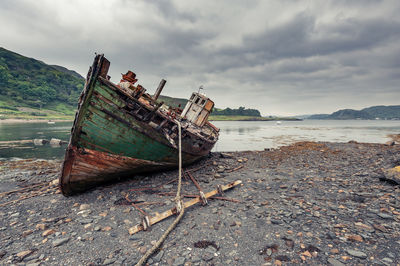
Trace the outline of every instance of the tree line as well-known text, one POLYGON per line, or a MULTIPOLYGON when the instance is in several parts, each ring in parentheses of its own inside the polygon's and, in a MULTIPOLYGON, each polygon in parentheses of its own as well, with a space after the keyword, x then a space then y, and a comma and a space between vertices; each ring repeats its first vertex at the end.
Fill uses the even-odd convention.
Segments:
POLYGON ((237 109, 232 109, 228 107, 229 108, 222 109, 214 108, 212 114, 213 115, 217 115, 236 116, 252 116, 261 117, 261 115, 259 111, 255 109, 247 109, 244 107, 240 107, 237 109))

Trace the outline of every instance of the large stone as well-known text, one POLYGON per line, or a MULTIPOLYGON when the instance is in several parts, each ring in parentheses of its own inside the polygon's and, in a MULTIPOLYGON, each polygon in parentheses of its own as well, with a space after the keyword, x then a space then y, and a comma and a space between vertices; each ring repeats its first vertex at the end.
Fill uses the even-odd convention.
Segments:
POLYGON ((22 235, 24 237, 25 237, 33 233, 33 231, 31 230, 27 230, 23 232, 22 235))
POLYGON ((76 219, 82 224, 88 224, 93 222, 93 219, 89 218, 84 218, 82 219, 76 219))
POLYGON ((53 229, 47 229, 49 230, 45 230, 42 234, 42 236, 48 236, 55 233, 56 231, 53 229))
POLYGON ((214 254, 209 252, 205 252, 202 257, 203 260, 207 262, 212 260, 214 258, 214 254))
POLYGON ((329 258, 328 261, 328 263, 334 266, 345 266, 344 264, 337 260, 333 258, 329 258))
POLYGON ((114 258, 108 258, 104 260, 103 265, 108 265, 112 264, 117 260, 114 258))
POLYGON ((158 252, 158 254, 153 257, 153 260, 156 262, 160 262, 164 254, 164 251, 162 250, 158 252))
POLYGON ((384 213, 379 213, 377 214, 380 218, 385 219, 393 219, 392 215, 384 213))
POLYGON ((50 140, 50 145, 55 146, 59 146, 65 144, 66 142, 59 139, 53 138, 50 140))
POLYGON ((185 262, 185 258, 183 257, 180 257, 176 258, 173 264, 173 266, 183 266, 185 262))
POLYGON ((22 260, 23 259, 33 253, 33 251, 31 250, 24 250, 26 251, 22 251, 16 254, 17 257, 22 260))
POLYGON ((348 249, 346 250, 349 255, 359 258, 363 259, 367 258, 367 254, 361 251, 354 250, 350 249, 348 249))
POLYGON ((396 167, 384 170, 384 175, 387 181, 388 180, 389 180, 400 185, 400 166, 396 166, 396 167))
POLYGON ((35 227, 36 229, 41 230, 45 230, 47 228, 46 224, 40 223, 41 224, 37 224, 35 227))
POLYGON ((35 144, 33 145, 40 146, 41 146, 41 145, 49 143, 49 141, 45 139, 34 139, 33 143, 35 144))
POLYGON ((81 210, 85 210, 90 208, 90 205, 88 204, 81 204, 79 208, 81 210))
POLYGON ((68 242, 69 240, 68 236, 67 238, 63 238, 57 239, 53 241, 53 246, 56 247, 64 244, 68 242))

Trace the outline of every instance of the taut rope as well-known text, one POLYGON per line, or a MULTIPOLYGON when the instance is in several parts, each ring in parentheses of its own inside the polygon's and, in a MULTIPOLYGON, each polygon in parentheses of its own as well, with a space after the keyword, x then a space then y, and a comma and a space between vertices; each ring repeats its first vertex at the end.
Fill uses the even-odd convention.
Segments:
POLYGON ((152 254, 160 247, 170 233, 176 226, 180 221, 184 214, 184 205, 182 201, 181 196, 182 164, 181 141, 181 126, 180 122, 176 120, 178 126, 179 148, 179 165, 178 186, 177 191, 175 199, 176 203, 176 210, 179 215, 178 215, 174 221, 168 228, 161 237, 153 246, 153 247, 146 252, 136 265, 136 266, 140 266, 144 265, 152 254))

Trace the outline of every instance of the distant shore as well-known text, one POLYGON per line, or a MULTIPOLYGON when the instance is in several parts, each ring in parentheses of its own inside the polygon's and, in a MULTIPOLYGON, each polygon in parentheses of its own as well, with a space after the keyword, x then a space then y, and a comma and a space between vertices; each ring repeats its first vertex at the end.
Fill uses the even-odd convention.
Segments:
POLYGON ((267 117, 247 116, 236 116, 218 115, 211 115, 209 118, 210 121, 302 121, 302 119, 295 118, 275 117, 267 117))
POLYGON ((9 119, 0 119, 0 124, 8 124, 27 123, 39 123, 56 122, 69 122, 74 120, 72 119, 51 119, 20 119, 13 118, 9 119))
MULTIPOLYGON (((243 116, 212 116, 208 119, 211 121, 300 121, 303 119, 291 118, 273 118, 263 117, 243 116)), ((12 118, 0 119, 0 124, 4 124, 25 123, 35 123, 56 122, 64 122, 73 121, 73 117, 72 117, 68 119, 40 119, 12 118)))

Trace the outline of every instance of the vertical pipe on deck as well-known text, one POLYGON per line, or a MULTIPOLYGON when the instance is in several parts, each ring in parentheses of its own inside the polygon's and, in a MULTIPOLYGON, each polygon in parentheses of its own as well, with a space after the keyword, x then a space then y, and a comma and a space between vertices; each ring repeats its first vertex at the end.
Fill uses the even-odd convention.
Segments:
POLYGON ((162 79, 160 82, 160 83, 154 95, 153 94, 153 99, 156 100, 157 100, 162 90, 166 83, 166 80, 162 79))

